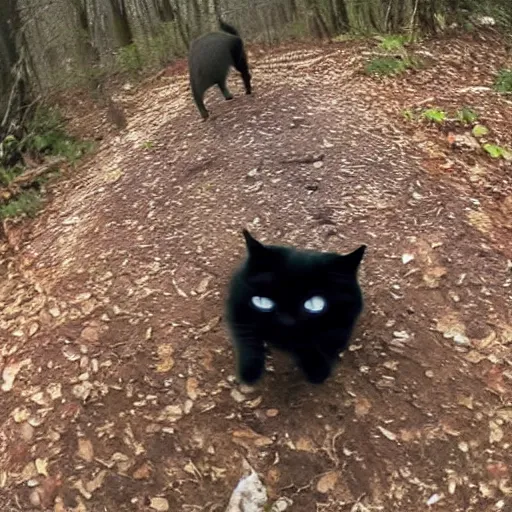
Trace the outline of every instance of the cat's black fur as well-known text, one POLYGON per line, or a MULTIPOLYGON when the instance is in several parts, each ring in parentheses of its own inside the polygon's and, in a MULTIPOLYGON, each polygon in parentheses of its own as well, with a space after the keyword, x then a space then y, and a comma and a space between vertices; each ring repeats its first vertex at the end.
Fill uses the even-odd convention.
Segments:
POLYGON ((204 104, 204 95, 207 89, 215 85, 219 87, 225 99, 230 101, 233 97, 226 85, 227 76, 231 65, 240 72, 245 86, 246 94, 251 94, 251 77, 243 42, 237 30, 219 18, 219 26, 222 31, 209 33, 197 38, 191 43, 188 60, 189 68, 190 84, 194 100, 200 113, 205 121, 210 115, 204 104))
POLYGON ((340 353, 348 347, 353 328, 363 308, 363 299, 357 278, 358 269, 366 248, 365 244, 348 255, 298 250, 290 247, 264 245, 252 237, 248 231, 244 230, 248 257, 232 277, 226 305, 226 318, 235 349, 238 379, 247 384, 255 383, 263 374, 265 363, 265 343, 291 354, 310 382, 320 383, 329 377, 340 353), (325 298, 326 307, 321 313, 307 313, 304 302, 315 296, 325 298), (262 312, 250 302, 254 296, 270 298, 275 305, 271 312, 262 312))

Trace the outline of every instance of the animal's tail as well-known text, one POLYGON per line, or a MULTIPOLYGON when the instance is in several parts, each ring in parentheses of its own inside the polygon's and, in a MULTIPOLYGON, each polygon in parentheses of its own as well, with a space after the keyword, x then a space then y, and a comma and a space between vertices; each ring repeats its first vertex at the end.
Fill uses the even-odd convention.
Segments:
POLYGON ((218 20, 219 26, 221 29, 223 31, 239 37, 240 37, 240 35, 238 31, 232 26, 226 23, 219 17, 218 20))

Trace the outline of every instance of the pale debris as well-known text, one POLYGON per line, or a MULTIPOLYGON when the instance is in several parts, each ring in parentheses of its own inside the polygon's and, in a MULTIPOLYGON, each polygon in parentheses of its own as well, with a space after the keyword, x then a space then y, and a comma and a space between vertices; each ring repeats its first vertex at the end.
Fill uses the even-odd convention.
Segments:
POLYGON ((229 503, 225 512, 263 512, 267 501, 267 492, 258 475, 250 465, 244 459, 244 467, 246 474, 238 483, 231 496, 229 503))

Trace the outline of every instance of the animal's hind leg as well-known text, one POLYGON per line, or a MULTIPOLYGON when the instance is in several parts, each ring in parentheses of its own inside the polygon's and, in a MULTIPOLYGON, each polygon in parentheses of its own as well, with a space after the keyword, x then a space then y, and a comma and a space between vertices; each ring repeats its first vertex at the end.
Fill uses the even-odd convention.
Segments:
POLYGON ((199 111, 203 119, 204 120, 208 119, 209 115, 208 111, 205 106, 204 103, 203 98, 203 94, 199 93, 195 87, 191 83, 191 87, 194 100, 199 111))
POLYGON ((223 95, 226 100, 230 100, 233 99, 233 95, 232 95, 227 87, 226 81, 225 80, 222 82, 218 82, 218 84, 217 84, 223 95))

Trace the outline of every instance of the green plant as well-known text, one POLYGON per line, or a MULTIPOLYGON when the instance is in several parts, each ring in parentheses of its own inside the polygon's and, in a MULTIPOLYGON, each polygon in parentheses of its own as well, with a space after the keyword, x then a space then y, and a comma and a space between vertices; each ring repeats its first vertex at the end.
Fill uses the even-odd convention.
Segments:
POLYGON ((25 215, 29 217, 34 217, 41 207, 42 202, 40 194, 34 190, 25 190, 15 198, 9 201, 8 203, 0 205, 0 219, 4 219, 12 217, 17 217, 21 215, 25 215))
POLYGON ((394 76, 402 73, 411 68, 418 67, 419 65, 418 61, 409 57, 399 58, 393 56, 375 57, 366 64, 364 69, 366 74, 378 76, 394 76))
POLYGON ((422 116, 422 117, 431 122, 438 123, 436 124, 441 124, 447 120, 447 116, 446 112, 440 109, 436 108, 431 108, 423 111, 422 116))
POLYGON ((487 127, 483 125, 479 124, 478 124, 473 127, 472 131, 472 135, 477 138, 487 135, 489 131, 487 127))
POLYGON ((506 160, 512 160, 512 152, 509 150, 500 146, 492 144, 484 144, 482 147, 491 157, 497 159, 502 158, 506 160))
POLYGON ((406 50, 404 48, 408 41, 407 37, 402 35, 386 35, 388 36, 378 37, 381 41, 379 45, 384 51, 391 52, 402 52, 406 50))
POLYGON ((463 107, 463 108, 457 111, 456 116, 457 120, 462 123, 465 124, 471 124, 475 123, 478 119, 479 117, 478 113, 467 107, 463 107))
POLYGON ((133 73, 140 71, 143 67, 143 61, 142 61, 139 49, 136 43, 131 44, 120 48, 117 54, 117 61, 118 65, 122 71, 126 72, 133 73))
POLYGON ((415 117, 415 116, 414 112, 410 109, 404 109, 402 112, 402 114, 405 120, 410 121, 414 121, 415 117))
POLYGON ((142 143, 142 148, 146 150, 150 150, 153 149, 154 145, 153 141, 146 141, 142 143))
POLYGON ((23 168, 19 166, 11 167, 8 168, 0 166, 0 185, 5 186, 9 185, 13 180, 15 178, 23 172, 23 168))
POLYGON ((494 84, 495 89, 499 92, 504 93, 512 93, 512 69, 501 69, 496 78, 494 84))
POLYGON ((64 128, 64 124, 60 115, 57 109, 41 106, 36 111, 33 118, 28 126, 28 134, 22 143, 24 149, 37 154, 45 154, 59 156, 64 156, 69 162, 74 162, 79 158, 92 149, 94 143, 87 141, 79 141, 67 134, 64 128))

